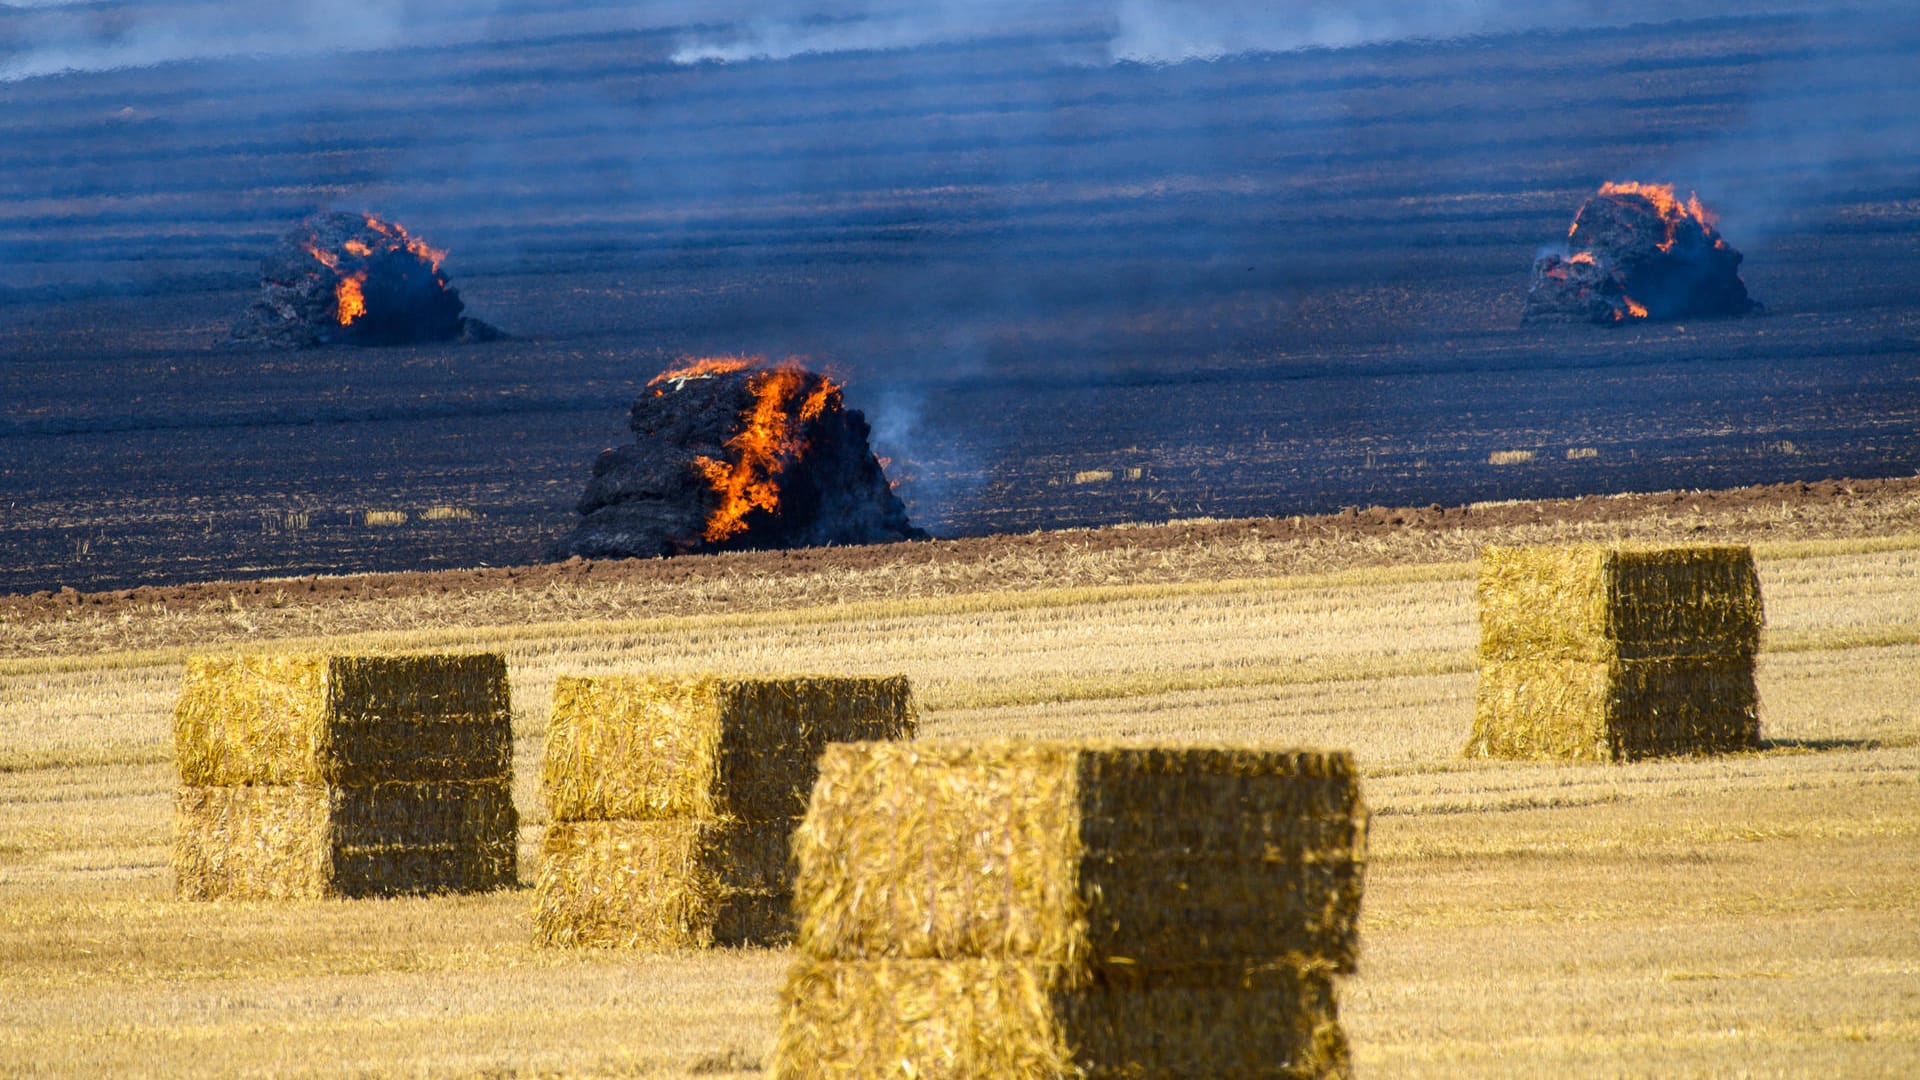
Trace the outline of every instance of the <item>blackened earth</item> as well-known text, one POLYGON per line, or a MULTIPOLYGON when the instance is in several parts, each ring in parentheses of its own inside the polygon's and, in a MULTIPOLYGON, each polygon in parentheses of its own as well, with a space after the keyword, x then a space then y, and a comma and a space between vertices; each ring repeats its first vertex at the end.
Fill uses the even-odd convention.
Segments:
POLYGON ((1915 31, 1816 12, 1151 65, 1086 62, 1081 38, 1015 33, 978 43, 683 68, 651 39, 621 32, 272 61, 233 60, 0 83, 11 157, 0 238, 0 591, 534 562, 574 526, 588 462, 627 440, 628 405, 678 356, 738 352, 811 355, 848 386, 915 524, 949 538, 1133 521, 1254 516, 1851 477, 1911 477, 1920 466, 1920 268, 1909 144, 1915 31), (431 343, 383 349, 223 349, 218 341, 259 288, 259 261, 305 213, 322 204, 381 206, 441 247, 469 310, 519 335, 481 350, 431 343), (1633 323, 1619 328, 1517 321, 1536 250, 1605 179, 1644 175, 1647 161, 1711 161, 1712 177, 1662 172, 1715 206, 1766 317, 1633 323))

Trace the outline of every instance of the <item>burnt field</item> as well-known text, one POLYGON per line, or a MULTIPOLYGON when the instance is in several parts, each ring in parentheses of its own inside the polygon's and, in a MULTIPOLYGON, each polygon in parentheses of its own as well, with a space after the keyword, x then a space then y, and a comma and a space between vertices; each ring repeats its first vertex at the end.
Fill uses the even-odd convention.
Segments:
MULTIPOLYGON (((1772 13, 1570 31, 1510 30, 1457 40, 1367 44, 1173 64, 1114 60, 1114 27, 1081 12, 1024 17, 982 37, 725 64, 676 63, 690 30, 615 23, 607 7, 506 8, 493 24, 421 25, 411 41, 321 57, 210 60, 0 81, 0 593, 250 576, 529 562, 569 528, 595 452, 624 439, 627 403, 674 357, 729 352, 807 355, 845 379, 847 405, 867 411, 914 521, 940 537, 1175 517, 1261 515, 1850 476, 1907 476, 1920 467, 1920 134, 1913 118, 1920 19, 1903 13, 1772 13), (373 211, 440 245, 469 312, 515 336, 482 344, 276 352, 227 346, 227 328, 252 299, 260 259, 292 224, 318 207, 373 211), (1616 327, 1520 324, 1530 265, 1601 181, 1672 180, 1716 208, 1762 316, 1616 327)), ((0 46, 29 26, 33 9, 0 9, 0 46)))

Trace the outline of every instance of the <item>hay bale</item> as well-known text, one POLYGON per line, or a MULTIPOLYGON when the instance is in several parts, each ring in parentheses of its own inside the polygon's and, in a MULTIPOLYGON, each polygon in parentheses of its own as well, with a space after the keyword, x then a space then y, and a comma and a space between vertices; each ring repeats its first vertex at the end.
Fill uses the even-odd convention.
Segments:
POLYGON ((857 1080, 908 1075, 929 1078, 1031 1078, 1035 1080, 1147 1076, 1324 1078, 1350 1076, 1348 1044, 1338 1020, 1333 980, 1326 969, 1283 965, 1255 969, 1195 967, 1106 980, 1086 989, 1075 985, 1079 973, 1043 961, 1007 959, 821 961, 802 955, 794 964, 782 993, 783 1017, 772 1075, 778 1080, 857 1080))
POLYGON ((1484 550, 1478 591, 1481 613, 1480 674, 1468 755, 1606 761, 1678 753, 1723 752, 1757 746, 1759 734, 1753 667, 1764 617, 1760 589, 1750 550, 1742 545, 1663 548, 1573 547, 1490 547, 1484 550))
POLYGON ((182 781, 176 801, 173 859, 179 895, 187 899, 364 896, 493 889, 516 882, 517 816, 511 797, 512 736, 504 660, 494 655, 408 657, 289 655, 191 658, 174 718, 176 753, 182 781))
POLYGON ((1296 957, 1352 969, 1367 823, 1350 757, 1343 753, 1105 747, 1024 741, 979 743, 882 743, 828 748, 808 816, 795 838, 800 949, 821 959, 1020 957, 1061 963, 1152 965, 1296 957))
POLYGON ((639 819, 682 816, 762 821, 797 818, 805 812, 817 754, 829 742, 910 737, 915 723, 906 678, 741 678, 614 675, 585 677, 561 676, 555 682, 542 777, 555 821, 639 819))
POLYGON ((173 719, 181 782, 191 785, 327 784, 348 786, 391 781, 483 780, 510 775, 512 752, 507 676, 504 660, 496 655, 351 656, 293 654, 191 657, 173 719))
POLYGON ((534 906, 534 940, 545 945, 674 949, 726 944, 781 944, 792 935, 790 838, 812 790, 819 753, 832 741, 910 737, 915 723, 906 678, 747 678, 611 676, 557 678, 542 775, 554 820, 544 843, 534 906))
POLYGON ((789 844, 794 821, 750 824, 686 818, 553 823, 542 846, 542 869, 535 891, 535 939, 538 944, 661 949, 780 943, 791 938, 789 844))
POLYGON ((980 1076, 1333 1076, 1347 1073, 1346 1043, 1338 1024, 1331 976, 1354 969, 1367 821, 1348 754, 1000 741, 981 743, 872 743, 828 747, 806 819, 795 837, 797 939, 774 1070, 781 1077, 980 1076))

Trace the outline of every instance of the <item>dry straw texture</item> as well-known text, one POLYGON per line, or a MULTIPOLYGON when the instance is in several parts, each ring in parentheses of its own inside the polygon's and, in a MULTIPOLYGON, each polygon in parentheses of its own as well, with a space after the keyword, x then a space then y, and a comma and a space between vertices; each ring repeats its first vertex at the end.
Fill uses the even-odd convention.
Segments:
POLYGON ((784 1020, 773 1075, 780 1080, 860 1080, 884 1077, 1045 1079, 1089 1077, 1321 1078, 1350 1075, 1347 1041, 1338 1021, 1331 976, 1326 970, 1282 965, 1255 970, 1194 968, 1076 987, 1078 973, 1042 961, 1004 959, 822 961, 803 956, 796 961, 783 992, 784 1020))
POLYGON ((792 936, 790 837, 808 802, 821 750, 834 741, 909 738, 916 724, 906 678, 681 678, 636 676, 560 677, 556 681, 542 774, 555 821, 544 842, 534 908, 535 940, 544 944, 666 949, 784 942, 792 936))
POLYGON ((561 677, 555 680, 542 778, 555 820, 580 821, 688 816, 762 821, 797 818, 805 812, 817 754, 829 742, 909 737, 914 721, 906 678, 754 678, 615 676, 561 677))
POLYGON ((1040 742, 837 745, 824 754, 812 808, 796 839, 801 950, 822 959, 1020 957, 1080 966, 1149 965, 1294 957, 1352 966, 1364 863, 1366 821, 1349 755, 1338 753, 1092 747, 1040 742))
POLYGON ((1720 752, 1754 747, 1759 737, 1753 666, 1763 620, 1762 600, 1750 549, 1740 546, 1652 548, 1572 547, 1488 547, 1484 552, 1478 593, 1481 613, 1480 675, 1469 755, 1584 760, 1630 759, 1662 754, 1720 752))
POLYGON ((799 954, 786 990, 776 1074, 789 1077, 900 1076, 905 1061, 917 1075, 1059 1077, 1094 1075, 1322 1076, 1343 1074, 1346 1060, 1329 979, 1355 962, 1367 821, 1348 754, 1145 748, 1003 741, 980 743, 878 743, 829 747, 806 819, 795 839, 799 954))
POLYGON ((383 657, 291 655, 198 657, 189 661, 175 716, 176 754, 183 782, 176 800, 174 859, 178 891, 185 899, 359 896, 492 889, 516 881, 517 815, 511 799, 511 726, 504 660, 494 655, 383 657))
POLYGON ((789 938, 789 839, 794 821, 745 824, 692 819, 656 819, 635 821, 557 822, 550 827, 542 852, 542 870, 536 889, 536 936, 541 943, 560 946, 691 947, 777 942, 789 938))

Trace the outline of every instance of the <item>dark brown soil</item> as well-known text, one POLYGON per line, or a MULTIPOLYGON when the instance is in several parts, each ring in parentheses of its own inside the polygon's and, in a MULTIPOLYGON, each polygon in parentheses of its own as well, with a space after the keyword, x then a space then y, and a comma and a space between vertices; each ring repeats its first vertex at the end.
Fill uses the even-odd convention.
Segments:
MULTIPOLYGON (((583 560, 515 567, 204 583, 87 593, 66 589, 0 597, 0 622, 19 624, 63 618, 79 609, 92 616, 124 610, 196 610, 237 597, 282 596, 286 605, 318 605, 357 600, 403 601, 413 596, 494 590, 536 591, 565 583, 604 585, 631 582, 663 586, 707 580, 770 577, 936 563, 989 565, 1069 548, 1081 554, 1124 550, 1137 557, 1243 540, 1351 542, 1413 534, 1489 534, 1538 525, 1626 525, 1651 519, 1692 518, 1678 528, 1707 534, 1737 519, 1744 538, 1809 535, 1794 523, 1811 520, 1814 535, 1859 534, 1846 523, 1865 521, 1889 505, 1920 502, 1920 477, 1776 484, 1715 491, 1682 491, 1454 506, 1352 508, 1330 515, 1202 521, 1057 531, 854 547, 820 548, 636 560, 583 560)), ((1032 583, 1015 576, 1004 585, 1021 588, 1032 583)), ((1897 517, 1895 528, 1912 528, 1910 517, 1897 517)))

